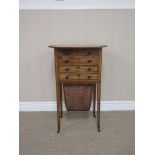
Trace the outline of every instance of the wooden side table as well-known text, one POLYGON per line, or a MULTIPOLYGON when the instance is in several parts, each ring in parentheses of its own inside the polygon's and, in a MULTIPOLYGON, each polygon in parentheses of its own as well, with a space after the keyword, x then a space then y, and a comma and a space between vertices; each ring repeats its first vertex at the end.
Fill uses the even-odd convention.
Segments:
POLYGON ((87 84, 92 85, 93 89, 93 113, 94 117, 96 117, 95 113, 96 101, 96 93, 97 95, 97 126, 99 133, 100 131, 100 108, 101 88, 101 75, 102 55, 102 48, 108 46, 104 45, 87 45, 83 46, 83 45, 79 46, 75 45, 50 45, 47 47, 54 48, 55 60, 55 64, 56 84, 57 106, 57 121, 58 129, 57 133, 61 132, 60 131, 60 118, 61 118, 63 114, 62 103, 62 89, 63 85, 68 84, 86 85, 87 84))

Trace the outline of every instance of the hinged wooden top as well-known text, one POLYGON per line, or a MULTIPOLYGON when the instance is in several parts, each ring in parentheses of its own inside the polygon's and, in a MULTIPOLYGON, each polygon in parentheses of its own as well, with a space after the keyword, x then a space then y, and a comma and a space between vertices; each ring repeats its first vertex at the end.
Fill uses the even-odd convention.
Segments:
POLYGON ((92 45, 94 44, 86 45, 80 45, 74 44, 76 45, 50 45, 47 47, 52 48, 57 48, 61 49, 59 48, 64 49, 68 49, 81 48, 100 48, 107 47, 107 45, 102 44, 100 44, 96 45, 98 44, 92 45))

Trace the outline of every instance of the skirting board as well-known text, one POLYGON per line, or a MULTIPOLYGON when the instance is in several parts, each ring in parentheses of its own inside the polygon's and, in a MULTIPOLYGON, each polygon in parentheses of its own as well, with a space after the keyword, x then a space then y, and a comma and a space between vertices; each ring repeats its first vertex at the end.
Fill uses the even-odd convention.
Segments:
MULTIPOLYGON (((19 111, 56 111, 56 102, 54 101, 50 101, 48 102, 20 102, 19 105, 19 111)), ((103 111, 122 111, 131 110, 135 110, 135 101, 101 101, 101 103, 100 110, 103 111)), ((64 103, 63 106, 63 111, 66 111, 66 108, 64 103)), ((92 104, 90 110, 92 111, 92 104)))

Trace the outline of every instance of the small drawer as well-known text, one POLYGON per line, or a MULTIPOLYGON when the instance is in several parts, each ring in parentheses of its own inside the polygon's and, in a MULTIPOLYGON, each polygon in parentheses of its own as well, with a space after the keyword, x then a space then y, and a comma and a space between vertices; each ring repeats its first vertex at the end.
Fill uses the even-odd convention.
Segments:
POLYGON ((78 72, 83 73, 97 73, 98 71, 98 66, 77 66, 78 70, 78 72))
POLYGON ((98 74, 86 74, 82 73, 84 74, 80 74, 79 79, 82 80, 97 80, 98 78, 98 74))
POLYGON ((59 79, 62 80, 69 80, 67 81, 72 80, 97 80, 98 78, 98 74, 92 74, 78 73, 60 73, 59 75, 59 79))
POLYGON ((98 65, 99 63, 99 56, 80 56, 78 57, 79 63, 79 65, 98 65))
POLYGON ((79 77, 78 74, 74 73, 60 73, 59 75, 59 79, 62 80, 78 80, 79 77))
POLYGON ((66 73, 73 72, 77 72, 77 66, 69 66, 65 65, 67 66, 59 66, 59 72, 66 73))
POLYGON ((73 65, 78 63, 78 58, 75 56, 59 56, 59 65, 73 65))
POLYGON ((97 49, 64 49, 59 51, 59 55, 64 56, 99 56, 99 50, 97 49))
POLYGON ((84 73, 97 73, 98 71, 98 66, 82 66, 78 65, 76 66, 59 66, 59 72, 65 72, 66 73, 70 72, 75 73, 73 72, 84 73))
POLYGON ((88 50, 83 50, 83 55, 88 56, 99 56, 99 52, 97 48, 97 50, 95 49, 86 49, 88 50))

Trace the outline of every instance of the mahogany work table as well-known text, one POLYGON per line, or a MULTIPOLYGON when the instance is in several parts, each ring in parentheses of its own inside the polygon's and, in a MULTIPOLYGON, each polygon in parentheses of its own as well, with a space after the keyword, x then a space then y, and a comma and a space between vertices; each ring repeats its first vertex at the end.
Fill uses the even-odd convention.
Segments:
MULTIPOLYGON (((57 107, 57 122, 58 128, 57 133, 61 132, 60 131, 60 119, 63 115, 62 102, 62 91, 64 86, 64 98, 66 98, 65 95, 65 89, 70 90, 65 88, 66 85, 70 85, 73 87, 70 89, 77 88, 74 86, 79 85, 76 90, 74 94, 79 96, 82 102, 82 99, 84 101, 85 94, 84 93, 82 97, 80 95, 80 91, 78 94, 78 90, 80 90, 80 86, 84 86, 83 88, 88 91, 88 95, 91 99, 91 94, 93 94, 93 116, 96 117, 96 113, 95 115, 96 109, 96 95, 97 97, 97 126, 99 133, 100 131, 100 109, 101 87, 101 76, 102 54, 102 48, 108 46, 104 45, 79 45, 81 46, 73 45, 50 45, 47 47, 54 48, 55 62, 56 85, 57 107), (91 90, 92 87, 92 92, 91 90)), ((68 110, 73 110, 80 111, 89 110, 89 106, 86 107, 82 106, 82 104, 75 101, 76 105, 72 106, 72 105, 68 106, 65 102, 67 109, 68 110)), ((91 101, 90 99, 90 103, 91 105, 91 101)))

